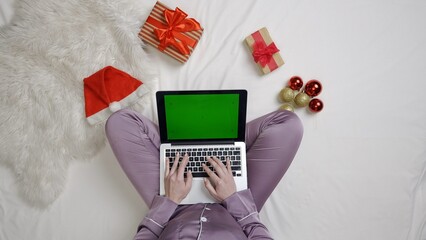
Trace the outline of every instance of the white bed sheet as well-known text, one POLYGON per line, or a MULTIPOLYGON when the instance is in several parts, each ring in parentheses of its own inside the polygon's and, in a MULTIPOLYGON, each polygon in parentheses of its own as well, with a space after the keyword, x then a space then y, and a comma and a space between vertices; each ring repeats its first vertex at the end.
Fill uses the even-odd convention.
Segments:
MULTIPOLYGON (((276 239, 315 240, 365 239, 372 240, 426 240, 426 115, 424 95, 426 88, 426 23, 426 2, 422 0, 326 1, 301 0, 266 1, 244 0, 225 1, 163 0, 170 7, 178 6, 200 22, 205 29, 203 37, 188 62, 182 65, 151 47, 146 47, 158 64, 160 75, 160 89, 210 89, 243 88, 249 91, 248 120, 279 108, 277 94, 292 75, 300 75, 305 81, 314 78, 321 81, 324 89, 319 97, 326 105, 320 114, 310 114, 302 108, 296 111, 304 123, 305 131, 303 142, 291 167, 261 212, 261 218, 276 239), (284 66, 269 75, 260 76, 243 41, 244 37, 262 27, 267 27, 286 62, 284 66)), ((108 146, 90 162, 78 162, 71 167, 65 192, 47 209, 34 209, 25 204, 18 195, 14 177, 8 169, 0 166, 0 240, 37 239, 112 239, 131 239, 147 208, 120 169, 108 146)), ((0 24, 6 24, 13 14, 13 0, 0 0, 0 24)))

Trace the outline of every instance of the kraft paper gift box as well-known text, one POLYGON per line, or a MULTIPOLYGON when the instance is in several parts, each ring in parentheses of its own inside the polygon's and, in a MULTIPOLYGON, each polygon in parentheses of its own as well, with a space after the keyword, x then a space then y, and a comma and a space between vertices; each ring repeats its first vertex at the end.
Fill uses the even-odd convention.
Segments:
POLYGON ((189 58, 196 46, 203 33, 203 29, 199 23, 193 18, 187 18, 188 15, 179 8, 172 10, 160 2, 157 1, 146 21, 139 32, 139 37, 147 43, 157 48, 164 53, 172 57, 181 63, 185 63, 189 58))
POLYGON ((266 27, 259 30, 253 33, 249 36, 245 38, 245 42, 249 48, 252 54, 254 60, 257 64, 263 74, 269 73, 275 70, 284 64, 284 62, 279 52, 279 49, 275 45, 266 27))

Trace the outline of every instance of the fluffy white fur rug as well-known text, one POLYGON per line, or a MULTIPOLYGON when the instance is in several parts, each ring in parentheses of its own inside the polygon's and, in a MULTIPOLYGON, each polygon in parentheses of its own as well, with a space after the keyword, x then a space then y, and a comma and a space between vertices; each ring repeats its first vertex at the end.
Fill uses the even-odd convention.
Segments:
MULTIPOLYGON (((74 160, 87 160, 94 156, 105 144, 104 126, 92 127, 86 121, 84 112, 83 79, 107 65, 111 65, 129 73, 149 86, 153 94, 157 85, 157 72, 142 48, 142 44, 138 37, 138 31, 153 6, 146 6, 143 0, 17 0, 15 15, 10 24, 0 29, 0 162, 10 167, 16 175, 19 187, 25 200, 35 206, 47 206, 55 200, 64 189, 69 163, 74 160)), ((134 107, 140 111, 149 111, 152 106, 152 94, 148 95, 134 107)))

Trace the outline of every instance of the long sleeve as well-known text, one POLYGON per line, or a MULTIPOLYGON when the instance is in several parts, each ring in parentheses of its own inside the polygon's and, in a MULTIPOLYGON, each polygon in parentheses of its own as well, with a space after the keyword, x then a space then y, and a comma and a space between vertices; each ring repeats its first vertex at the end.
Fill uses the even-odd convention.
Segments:
POLYGON ((175 211, 178 205, 169 199, 165 197, 160 196, 156 196, 153 201, 149 211, 140 224, 138 228, 138 232, 134 238, 134 240, 149 240, 158 239, 164 228, 167 224, 170 218, 175 211))
POLYGON ((273 239, 265 226, 260 222, 259 215, 250 190, 246 189, 235 193, 223 201, 222 204, 228 211, 236 220, 243 230, 248 239, 273 239))

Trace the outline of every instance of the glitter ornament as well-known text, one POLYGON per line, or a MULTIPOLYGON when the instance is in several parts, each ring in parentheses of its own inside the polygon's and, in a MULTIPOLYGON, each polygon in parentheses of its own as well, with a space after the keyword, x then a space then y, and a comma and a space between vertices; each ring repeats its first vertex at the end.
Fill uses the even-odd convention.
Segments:
POLYGON ((294 100, 294 101, 298 107, 305 107, 309 104, 310 98, 306 93, 302 92, 301 92, 297 94, 294 100))
POLYGON ((323 102, 319 99, 312 99, 309 103, 309 108, 311 111, 317 113, 315 112, 320 112, 323 108, 323 102))
POLYGON ((286 102, 290 102, 292 101, 294 97, 294 93, 292 89, 289 87, 285 87, 285 88, 281 90, 279 95, 281 100, 281 101, 286 102))
POLYGON ((289 111, 294 112, 294 107, 290 104, 284 103, 286 104, 281 105, 280 108, 281 110, 285 110, 289 111))
POLYGON ((304 91, 308 96, 313 97, 317 96, 321 93, 322 89, 322 85, 321 84, 318 80, 311 80, 307 82, 305 86, 304 91))
POLYGON ((292 90, 296 90, 298 91, 302 88, 303 84, 303 83, 302 79, 298 76, 294 76, 290 78, 288 85, 292 90))

